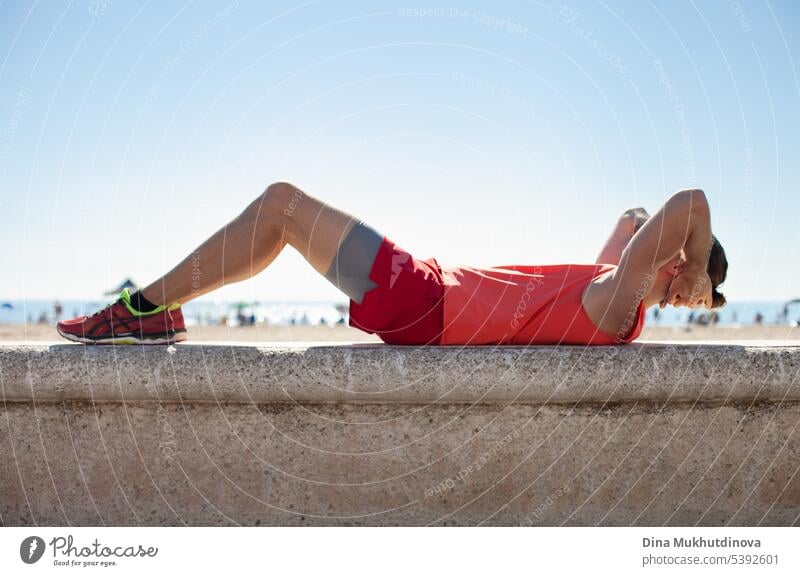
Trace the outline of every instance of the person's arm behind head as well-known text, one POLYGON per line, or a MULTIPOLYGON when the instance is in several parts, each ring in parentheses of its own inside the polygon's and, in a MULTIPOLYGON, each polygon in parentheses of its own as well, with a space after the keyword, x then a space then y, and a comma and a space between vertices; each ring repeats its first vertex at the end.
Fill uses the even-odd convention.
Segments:
POLYGON ((680 289, 680 304, 711 307, 711 282, 708 276, 707 269, 712 240, 709 206, 704 191, 697 189, 687 189, 673 194, 652 217, 645 222, 623 251, 614 281, 618 298, 628 299, 637 292, 648 279, 653 280, 658 270, 682 252, 685 256, 682 273, 676 277, 677 284, 667 296, 670 302, 680 289))
POLYGON ((601 264, 609 264, 618 265, 623 251, 634 235, 649 218, 650 216, 644 208, 639 207, 626 210, 620 217, 613 231, 598 255, 596 259, 596 263, 601 264))

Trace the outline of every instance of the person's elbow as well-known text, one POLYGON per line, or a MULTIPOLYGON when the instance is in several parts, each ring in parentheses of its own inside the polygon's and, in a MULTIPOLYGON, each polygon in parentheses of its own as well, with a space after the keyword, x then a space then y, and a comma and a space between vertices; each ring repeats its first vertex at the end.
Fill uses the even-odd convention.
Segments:
POLYGON ((644 212, 646 214, 643 208, 631 208, 624 211, 620 216, 618 220, 616 229, 618 234, 626 236, 626 241, 630 239, 636 231, 637 225, 641 219, 640 215, 644 212))
POLYGON ((634 220, 641 217, 650 217, 645 208, 641 207, 634 207, 636 208, 631 208, 622 213, 622 218, 625 218, 634 220))
POLYGON ((710 211, 708 201, 704 191, 698 188, 691 188, 687 189, 683 189, 675 193, 670 199, 669 203, 674 205, 678 212, 690 216, 695 216, 708 217, 710 211))
POLYGON ((681 202, 685 203, 692 210, 697 209, 708 210, 708 201, 705 193, 702 189, 696 188, 682 189, 674 195, 680 198, 681 202))
POLYGON ((650 215, 645 208, 641 207, 626 209, 620 220, 625 222, 625 226, 630 232, 631 237, 649 220, 650 215))

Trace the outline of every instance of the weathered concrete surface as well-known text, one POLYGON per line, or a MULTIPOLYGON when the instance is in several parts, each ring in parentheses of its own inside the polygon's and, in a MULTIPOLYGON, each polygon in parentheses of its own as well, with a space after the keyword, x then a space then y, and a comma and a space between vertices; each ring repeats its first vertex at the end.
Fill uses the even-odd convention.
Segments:
POLYGON ((0 345, 0 385, 5 401, 0 423, 0 521, 6 525, 409 524, 666 525, 800 525, 800 346, 641 345, 618 348, 413 349, 382 346, 178 346, 175 351, 68 346, 0 345))
POLYGON ((0 345, 1 390, 7 401, 77 400, 126 402, 143 400, 233 402, 489 403, 493 402, 546 403, 649 401, 673 401, 800 400, 800 386, 794 386, 800 365, 800 345, 682 344, 635 344, 617 347, 402 347, 377 344, 318 344, 208 345, 184 344, 174 347, 87 347, 70 344, 11 344, 0 345))

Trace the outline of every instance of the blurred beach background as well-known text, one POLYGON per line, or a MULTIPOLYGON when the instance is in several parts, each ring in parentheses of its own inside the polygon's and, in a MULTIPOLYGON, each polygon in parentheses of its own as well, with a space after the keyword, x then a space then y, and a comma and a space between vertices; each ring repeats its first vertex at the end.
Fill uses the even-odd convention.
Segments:
MULTIPOLYGON (((380 341, 377 337, 348 326, 348 307, 346 302, 217 302, 200 299, 184 305, 184 313, 191 341, 380 341)), ((641 340, 800 340, 800 300, 787 302, 769 301, 730 302, 725 307, 715 311, 679 309, 668 307, 662 310, 654 307, 647 311, 645 327, 641 340)), ((60 302, 40 300, 0 301, 0 341, 55 340, 60 338, 53 327, 57 319, 94 313, 109 302, 75 300, 60 302)))

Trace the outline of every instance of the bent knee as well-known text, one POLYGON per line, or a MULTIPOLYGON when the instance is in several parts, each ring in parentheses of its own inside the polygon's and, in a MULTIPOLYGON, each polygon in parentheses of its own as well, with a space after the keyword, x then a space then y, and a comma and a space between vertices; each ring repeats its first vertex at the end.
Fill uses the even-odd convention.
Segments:
POLYGON ((261 218, 268 218, 272 220, 284 221, 291 218, 302 200, 304 195, 302 191, 288 182, 277 182, 269 185, 248 207, 245 213, 249 216, 261 218))
POLYGON ((304 197, 303 191, 296 186, 287 182, 274 182, 268 186, 264 193, 266 201, 269 205, 270 210, 278 217, 291 219, 304 197))
POLYGON ((268 186, 263 194, 265 202, 273 213, 286 217, 291 217, 304 197, 304 193, 298 188, 290 183, 281 181, 273 183, 268 186))

